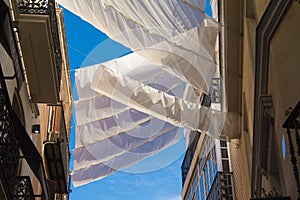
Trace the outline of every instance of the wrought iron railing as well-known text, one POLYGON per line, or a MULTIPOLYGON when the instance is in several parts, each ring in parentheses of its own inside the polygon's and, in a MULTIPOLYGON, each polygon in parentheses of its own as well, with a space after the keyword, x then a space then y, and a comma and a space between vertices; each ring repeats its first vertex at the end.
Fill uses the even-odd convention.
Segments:
POLYGON ((15 187, 14 200, 35 200, 35 195, 34 195, 32 186, 30 177, 28 176, 18 176, 17 179, 15 187))
POLYGON ((215 177, 211 188, 207 197, 207 200, 216 200, 220 199, 225 200, 234 200, 233 186, 232 177, 232 173, 226 172, 218 172, 215 177))
POLYGON ((58 84, 60 84, 62 68, 62 61, 59 36, 57 21, 56 15, 55 0, 18 0, 18 5, 20 14, 24 14, 43 15, 49 15, 50 20, 50 24, 53 42, 54 44, 54 50, 56 65, 57 70, 58 84))
MULTIPOLYGON (((43 196, 44 200, 48 198, 48 192, 43 165, 42 164, 42 160, 39 153, 28 135, 25 129, 19 121, 17 116, 13 110, 11 106, 9 97, 4 76, 0 66, 0 176, 2 184, 4 184, 4 188, 6 195, 9 199, 16 199, 13 197, 18 197, 18 194, 21 194, 22 189, 29 184, 30 180, 26 179, 20 181, 20 177, 17 177, 20 155, 20 151, 22 151, 23 156, 26 160, 29 166, 41 184, 43 191, 43 195, 35 195, 38 196, 43 196)), ((24 190, 26 192, 23 194, 30 194, 24 190)))
POLYGON ((48 1, 46 0, 19 0, 18 2, 18 6, 21 14, 48 14, 48 1))
POLYGON ((293 167, 293 171, 295 179, 297 186, 298 195, 298 199, 300 199, 300 189, 299 172, 298 168, 297 163, 298 162, 297 157, 300 157, 300 138, 299 134, 300 124, 300 100, 294 109, 291 112, 287 111, 288 117, 287 119, 282 126, 284 128, 287 130, 287 134, 289 143, 289 149, 292 167, 293 167), (296 141, 297 148, 297 152, 298 156, 295 155, 295 148, 293 142, 294 141, 296 141), (294 134, 292 134, 291 130, 294 130, 294 134), (293 136, 296 139, 292 139, 293 136))
POLYGON ((14 124, 8 108, 10 103, 9 98, 6 91, 5 84, 3 78, 0 82, 0 167, 3 173, 0 173, 4 176, 2 179, 5 183, 7 192, 10 197, 12 197, 13 189, 15 185, 17 174, 19 159, 19 145, 16 139, 15 132, 16 132, 14 124))

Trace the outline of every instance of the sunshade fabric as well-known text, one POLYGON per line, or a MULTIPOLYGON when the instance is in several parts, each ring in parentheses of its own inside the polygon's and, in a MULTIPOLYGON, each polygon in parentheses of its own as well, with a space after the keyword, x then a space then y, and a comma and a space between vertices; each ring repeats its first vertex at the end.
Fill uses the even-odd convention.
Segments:
MULTIPOLYGON (((127 151, 120 155, 117 155, 111 159, 107 161, 101 162, 95 162, 87 166, 73 171, 72 178, 73 182, 75 186, 79 186, 88 183, 92 181, 98 180, 118 170, 132 165, 147 157, 148 157, 174 144, 179 141, 181 135, 181 131, 180 132, 177 128, 173 129, 173 130, 154 138, 148 142, 134 149, 127 151)), ((96 160, 91 153, 89 157, 93 160, 96 160)), ((84 155, 85 159, 88 159, 87 155, 84 155)))
POLYGON ((180 127, 206 132, 216 137, 221 133, 225 117, 223 112, 204 107, 199 104, 199 96, 192 92, 193 88, 172 74, 165 71, 160 67, 145 59, 137 54, 133 53, 123 57, 104 63, 76 70, 76 88, 79 99, 75 103, 75 112, 77 124, 76 129, 76 148, 73 152, 74 156, 74 163, 73 180, 75 187, 91 181, 99 179, 118 170, 129 166, 170 146, 178 141, 181 134, 180 127), (125 87, 120 87, 114 83, 119 83, 125 87), (186 95, 187 89, 191 95, 186 95), (104 72, 109 72, 107 76, 104 72), (84 110, 89 108, 89 112, 84 110), (127 155, 131 158, 126 159, 127 155))
POLYGON ((211 34, 213 30, 217 30, 219 26, 192 5, 196 1, 152 0, 141 1, 131 0, 122 1, 114 0, 57 0, 60 4, 93 25, 113 39, 132 49, 134 51, 155 62, 168 62, 163 64, 176 75, 190 83, 195 87, 204 90, 207 94, 209 87, 210 81, 215 71, 215 64, 213 59, 214 53, 214 47, 211 45, 215 39, 216 34, 211 34), (193 70, 193 73, 189 73, 190 77, 185 74, 186 70, 193 70), (169 62, 171 56, 173 61, 169 62), (191 67, 182 67, 187 65, 191 67))
POLYGON ((108 62, 76 70, 76 88, 78 96, 78 100, 74 102, 76 119, 76 148, 74 152, 74 170, 72 174, 74 185, 78 186, 102 178, 115 171, 131 165, 168 147, 178 141, 182 132, 182 128, 204 132, 214 137, 219 137, 225 122, 225 113, 209 108, 200 105, 200 99, 204 93, 208 94, 211 80, 215 73, 214 48, 218 24, 206 17, 203 11, 204 1, 186 0, 147 0, 143 1, 129 0, 57 0, 60 4, 90 23, 113 39, 132 49, 134 53, 108 62))
MULTIPOLYGON (((99 93, 92 88, 92 84, 98 76, 96 72, 100 69, 104 68, 116 71, 134 80, 138 80, 158 91, 182 97, 187 86, 178 78, 166 72, 156 65, 150 62, 138 55, 133 53, 118 59, 97 65, 80 69, 76 71, 76 86, 79 99, 74 102, 75 106, 75 114, 77 123, 76 130, 76 148, 73 152, 74 161, 73 182, 76 187, 91 181, 89 177, 93 177, 97 180, 118 170, 127 167, 172 145, 179 141, 181 134, 181 129, 169 123, 155 118, 147 113, 141 112, 99 93), (87 107, 91 108, 89 112, 84 111, 87 107), (93 174, 96 170, 98 175, 93 174), (106 113, 98 115, 96 113, 106 113)), ((185 95, 191 101, 197 101, 198 95, 189 96, 185 95)))

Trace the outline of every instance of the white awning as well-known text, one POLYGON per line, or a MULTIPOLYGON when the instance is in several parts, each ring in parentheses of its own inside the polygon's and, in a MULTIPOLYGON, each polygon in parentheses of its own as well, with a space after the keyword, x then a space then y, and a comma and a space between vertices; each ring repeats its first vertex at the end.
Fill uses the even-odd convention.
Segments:
POLYGON ((116 171, 129 166, 170 146, 178 141, 181 135, 180 127, 195 130, 200 130, 218 138, 222 130, 225 117, 225 113, 199 105, 200 96, 191 86, 159 66, 133 52, 132 54, 104 63, 76 70, 76 88, 79 99, 75 101, 76 131, 76 148, 73 152, 74 156, 74 170, 72 176, 75 187, 88 182, 92 176, 94 181, 116 171))
POLYGON ((74 102, 76 119, 76 148, 74 152, 74 170, 72 176, 75 187, 99 179, 157 153, 179 141, 183 129, 200 131, 216 138, 220 135, 227 119, 225 112, 202 106, 200 100, 204 95, 209 93, 211 80, 215 73, 216 65, 214 58, 214 51, 215 41, 219 26, 214 20, 206 16, 203 11, 204 1, 188 0, 146 0, 142 1, 130 0, 58 0, 60 4, 93 25, 114 40, 132 49, 134 53, 100 64, 76 70, 76 88, 79 99, 74 102))
POLYGON ((191 0, 187 1, 181 0, 176 1, 172 0, 148 0, 144 1, 128 0, 123 1, 115 0, 57 0, 60 4, 79 16, 84 20, 90 23, 113 39, 128 47, 137 53, 158 64, 163 62, 164 67, 168 66, 168 70, 170 70, 182 79, 187 81, 195 87, 202 90, 206 93, 208 92, 210 81, 215 72, 214 49, 216 36, 219 26, 200 9, 203 3, 194 3, 197 1, 191 0), (193 73, 186 72, 186 70, 193 71, 193 73), (172 58, 173 62, 167 62, 172 58))

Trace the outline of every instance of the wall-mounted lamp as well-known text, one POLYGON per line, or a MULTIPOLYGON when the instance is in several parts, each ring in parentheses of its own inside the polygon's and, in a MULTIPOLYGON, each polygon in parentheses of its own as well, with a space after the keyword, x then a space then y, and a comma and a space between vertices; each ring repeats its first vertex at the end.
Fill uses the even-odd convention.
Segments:
POLYGON ((40 124, 36 124, 32 125, 32 133, 35 134, 40 134, 40 124))

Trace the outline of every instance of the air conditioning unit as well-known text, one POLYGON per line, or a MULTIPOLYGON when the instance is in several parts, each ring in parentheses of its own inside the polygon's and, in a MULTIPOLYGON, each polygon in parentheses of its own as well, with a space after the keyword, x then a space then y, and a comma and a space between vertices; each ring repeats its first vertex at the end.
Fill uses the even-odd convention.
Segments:
POLYGON ((49 192, 49 196, 50 200, 55 200, 56 186, 56 182, 50 179, 47 179, 47 181, 49 192))

